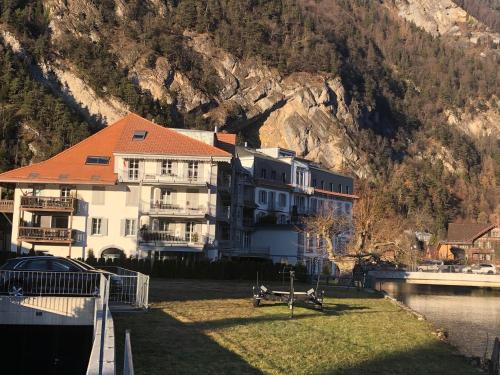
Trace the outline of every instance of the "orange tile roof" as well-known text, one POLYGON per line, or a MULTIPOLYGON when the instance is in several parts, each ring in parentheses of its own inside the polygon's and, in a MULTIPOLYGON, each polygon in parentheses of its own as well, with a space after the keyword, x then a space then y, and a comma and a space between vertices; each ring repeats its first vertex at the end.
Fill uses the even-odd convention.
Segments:
POLYGON ((114 162, 113 153, 153 154, 208 157, 231 157, 229 153, 171 130, 155 124, 133 113, 129 113, 128 115, 84 140, 47 160, 31 165, 5 172, 0 174, 0 182, 56 183, 63 184, 78 184, 111 185, 116 183, 117 176, 114 172, 114 162), (106 165, 89 165, 85 163, 88 156, 101 156, 110 157, 110 163, 106 165), (148 133, 143 141, 132 141, 132 136, 135 130, 144 130, 148 133))
POLYGON ((236 145, 236 134, 224 133, 216 133, 216 136, 219 141, 225 143, 236 145))

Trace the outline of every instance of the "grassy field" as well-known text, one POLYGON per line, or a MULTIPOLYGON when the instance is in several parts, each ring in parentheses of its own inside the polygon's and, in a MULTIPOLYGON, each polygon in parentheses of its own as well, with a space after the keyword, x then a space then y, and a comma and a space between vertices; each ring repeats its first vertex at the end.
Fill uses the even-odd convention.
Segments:
POLYGON ((117 360, 120 368, 124 330, 130 329, 136 375, 193 374, 329 374, 335 375, 390 374, 451 374, 455 375, 479 373, 456 354, 450 346, 437 340, 431 333, 431 326, 426 322, 420 321, 377 295, 360 292, 333 289, 327 290, 326 306, 323 312, 297 307, 295 319, 289 320, 287 306, 269 303, 257 308, 251 307, 251 283, 162 280, 152 280, 150 293, 151 309, 147 312, 114 314, 117 343, 117 360))

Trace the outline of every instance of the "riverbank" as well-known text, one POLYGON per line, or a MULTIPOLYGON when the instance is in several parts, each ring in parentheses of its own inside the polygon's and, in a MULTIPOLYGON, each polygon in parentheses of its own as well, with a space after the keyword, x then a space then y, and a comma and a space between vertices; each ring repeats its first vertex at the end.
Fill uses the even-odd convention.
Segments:
MULTIPOLYGON (((418 319, 377 294, 330 288, 327 292, 325 308, 323 312, 300 308, 296 308, 294 320, 289 320, 287 306, 267 304, 253 309, 251 302, 251 284, 242 282, 182 281, 153 279, 151 283, 151 310, 144 313, 114 314, 117 342, 121 346, 125 328, 130 329, 136 374, 283 374, 331 374, 338 375, 371 374, 472 374, 478 372, 455 352, 453 348, 434 337, 430 323, 418 319)), ((122 351, 118 349, 118 365, 122 351)))

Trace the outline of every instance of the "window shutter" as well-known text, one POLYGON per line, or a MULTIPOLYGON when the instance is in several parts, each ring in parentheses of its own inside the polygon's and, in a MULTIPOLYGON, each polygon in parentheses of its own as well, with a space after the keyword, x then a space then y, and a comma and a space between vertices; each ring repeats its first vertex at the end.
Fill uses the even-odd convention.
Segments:
POLYGON ((120 227, 120 234, 123 238, 125 235, 126 219, 121 219, 120 224, 121 222, 120 227))
POLYGON ((87 234, 89 237, 92 233, 92 218, 90 217, 88 217, 87 224, 87 234))
POLYGON ((153 194, 153 202, 155 203, 160 201, 161 193, 161 189, 159 188, 155 188, 153 194))
POLYGON ((130 186, 126 192, 126 206, 138 206, 139 200, 139 187, 137 186, 130 186))
POLYGON ((108 234, 108 219, 106 218, 102 218, 101 221, 101 234, 105 236, 108 234))

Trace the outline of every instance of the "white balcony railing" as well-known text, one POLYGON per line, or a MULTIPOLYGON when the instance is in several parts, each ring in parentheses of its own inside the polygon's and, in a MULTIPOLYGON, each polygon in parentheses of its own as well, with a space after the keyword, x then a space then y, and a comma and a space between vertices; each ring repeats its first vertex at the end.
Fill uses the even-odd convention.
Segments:
POLYGON ((156 202, 151 202, 149 206, 149 214, 155 215, 176 216, 204 216, 209 214, 210 210, 205 206, 181 206, 172 204, 156 202))
POLYGON ((119 181, 126 182, 139 182, 155 184, 162 184, 185 185, 185 184, 192 185, 205 185, 210 183, 210 178, 199 172, 195 173, 163 174, 150 174, 143 171, 139 171, 136 173, 130 173, 126 170, 121 170, 119 173, 119 181))

